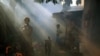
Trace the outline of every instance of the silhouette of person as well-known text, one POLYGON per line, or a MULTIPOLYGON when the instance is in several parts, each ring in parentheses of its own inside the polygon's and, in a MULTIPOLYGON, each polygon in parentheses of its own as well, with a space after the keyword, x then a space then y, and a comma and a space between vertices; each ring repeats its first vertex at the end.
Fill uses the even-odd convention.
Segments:
POLYGON ((49 36, 47 41, 46 39, 45 42, 45 53, 47 56, 51 56, 51 40, 49 36))
POLYGON ((32 38, 32 34, 33 30, 31 25, 29 24, 30 22, 30 18, 26 17, 24 20, 24 26, 22 28, 23 35, 26 42, 27 42, 26 45, 28 47, 27 51, 29 51, 25 53, 29 53, 25 56, 29 55, 27 56, 33 56, 34 51, 33 51, 32 38))
POLYGON ((30 44, 32 45, 32 29, 33 31, 32 26, 30 26, 29 22, 30 24, 30 18, 26 17, 24 20, 24 26, 22 27, 22 31, 26 41, 30 44))
POLYGON ((56 41, 59 45, 60 43, 60 35, 62 32, 60 28, 60 24, 58 24, 56 25, 57 29, 56 37, 56 41))

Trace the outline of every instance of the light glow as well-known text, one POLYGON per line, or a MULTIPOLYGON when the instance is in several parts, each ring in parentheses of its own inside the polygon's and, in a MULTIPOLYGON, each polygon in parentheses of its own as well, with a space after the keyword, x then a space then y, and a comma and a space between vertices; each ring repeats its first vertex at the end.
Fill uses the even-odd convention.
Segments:
POLYGON ((72 0, 72 4, 69 6, 77 6, 76 3, 77 0, 72 0))
POLYGON ((62 0, 61 3, 62 6, 65 2, 66 1, 62 0))

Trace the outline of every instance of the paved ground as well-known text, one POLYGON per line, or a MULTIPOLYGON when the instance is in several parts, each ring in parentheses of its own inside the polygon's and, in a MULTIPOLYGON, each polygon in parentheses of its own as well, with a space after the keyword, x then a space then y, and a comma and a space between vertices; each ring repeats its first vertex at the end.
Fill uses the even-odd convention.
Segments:
MULTIPOLYGON (((66 56, 67 55, 65 51, 64 50, 60 50, 58 46, 57 48, 57 46, 53 44, 52 47, 51 56, 66 56)), ((35 55, 38 56, 45 56, 45 54, 44 47, 40 48, 39 48, 35 51, 35 55)))

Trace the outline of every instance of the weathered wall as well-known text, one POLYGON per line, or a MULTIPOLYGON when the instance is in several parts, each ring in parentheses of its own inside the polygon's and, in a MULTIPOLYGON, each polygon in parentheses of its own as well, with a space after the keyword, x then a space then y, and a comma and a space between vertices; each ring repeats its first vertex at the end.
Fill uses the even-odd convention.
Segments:
POLYGON ((85 0, 85 5, 84 9, 83 20, 82 27, 83 35, 80 36, 81 42, 81 51, 83 48, 83 52, 85 56, 100 56, 100 25, 99 27, 100 21, 99 23, 100 19, 99 20, 100 16, 100 5, 99 7, 100 1, 98 0, 85 0))

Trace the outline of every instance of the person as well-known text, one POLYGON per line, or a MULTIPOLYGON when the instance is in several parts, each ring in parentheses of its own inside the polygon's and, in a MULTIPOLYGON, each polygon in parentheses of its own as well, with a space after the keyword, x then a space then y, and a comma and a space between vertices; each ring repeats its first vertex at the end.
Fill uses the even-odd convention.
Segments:
POLYGON ((30 24, 30 18, 26 17, 24 20, 24 26, 22 27, 22 31, 26 41, 30 44, 32 44, 32 29, 33 31, 32 26, 30 26, 29 22, 30 24))
POLYGON ((57 29, 56 40, 57 43, 60 44, 60 35, 62 32, 60 29, 60 24, 58 24, 56 25, 57 29))
POLYGON ((33 56, 34 50, 33 52, 33 48, 32 41, 33 43, 32 38, 32 34, 33 30, 31 25, 29 24, 30 22, 30 18, 28 17, 27 16, 24 20, 24 25, 21 30, 22 30, 23 35, 26 42, 27 42, 25 46, 27 47, 25 48, 30 47, 26 50, 28 51, 24 54, 28 53, 27 54, 26 56, 28 55, 29 56, 33 56))
POLYGON ((51 40, 49 36, 47 41, 46 39, 45 42, 45 53, 47 56, 51 56, 51 40))

